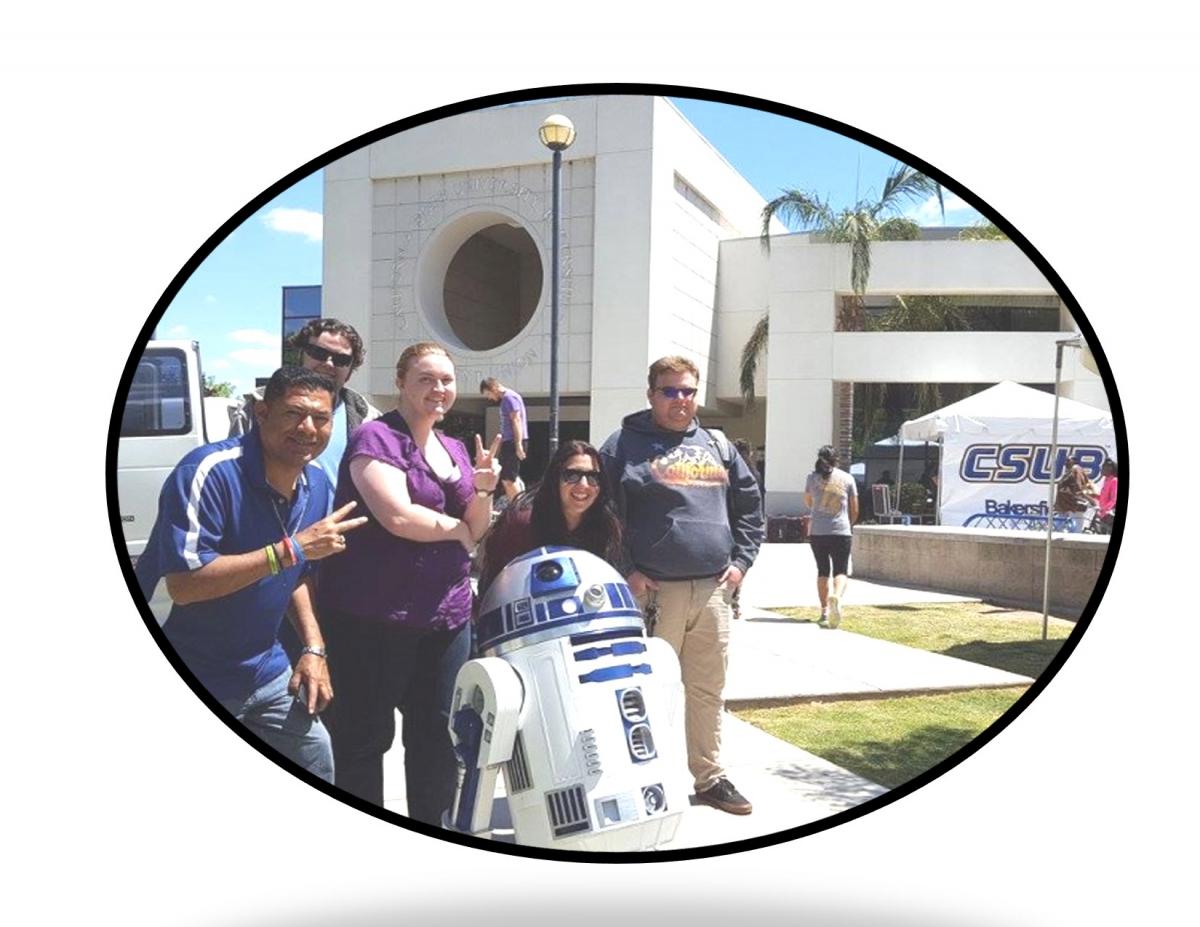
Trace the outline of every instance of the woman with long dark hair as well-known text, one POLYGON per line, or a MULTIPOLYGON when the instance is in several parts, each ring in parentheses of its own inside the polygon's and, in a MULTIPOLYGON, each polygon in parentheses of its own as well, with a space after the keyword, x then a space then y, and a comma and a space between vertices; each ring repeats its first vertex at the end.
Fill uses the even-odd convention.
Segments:
POLYGON ((539 485, 515 499, 483 540, 483 560, 479 582, 479 596, 483 595, 497 574, 515 557, 544 546, 566 546, 585 550, 611 562, 619 555, 621 528, 610 504, 608 488, 601 474, 600 458, 596 449, 586 442, 575 440, 562 444, 552 458, 539 485))
POLYGON ((838 469, 839 459, 833 446, 823 446, 818 452, 813 472, 807 478, 804 499, 811 512, 810 543, 818 568, 817 588, 821 609, 819 626, 837 629, 842 617, 841 603, 847 584, 852 538, 851 526, 858 518, 857 488, 854 479, 845 471, 838 469))
POLYGON ((1095 486, 1080 464, 1076 455, 1066 457, 1064 473, 1059 479, 1055 495, 1054 506, 1055 513, 1066 517, 1066 530, 1070 532, 1081 532, 1085 525, 1084 513, 1096 503, 1097 494, 1095 486))

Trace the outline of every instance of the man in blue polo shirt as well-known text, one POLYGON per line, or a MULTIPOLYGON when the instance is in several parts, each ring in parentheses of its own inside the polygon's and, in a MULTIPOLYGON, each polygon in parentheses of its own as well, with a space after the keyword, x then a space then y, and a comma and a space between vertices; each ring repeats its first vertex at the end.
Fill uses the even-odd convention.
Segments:
POLYGON ((256 427, 247 434, 198 448, 182 460, 163 486, 157 518, 135 572, 148 600, 158 580, 163 577, 173 604, 163 631, 179 656, 208 692, 257 736, 308 771, 332 783, 334 773, 329 735, 317 716, 333 696, 325 663, 324 645, 312 603, 310 563, 345 550, 345 532, 366 522, 366 518, 346 519, 353 503, 327 516, 332 492, 327 476, 313 462, 327 446, 332 426, 333 384, 326 377, 300 368, 286 367, 275 372, 255 408, 256 427), (278 639, 284 613, 289 612, 303 646, 294 671, 278 639))

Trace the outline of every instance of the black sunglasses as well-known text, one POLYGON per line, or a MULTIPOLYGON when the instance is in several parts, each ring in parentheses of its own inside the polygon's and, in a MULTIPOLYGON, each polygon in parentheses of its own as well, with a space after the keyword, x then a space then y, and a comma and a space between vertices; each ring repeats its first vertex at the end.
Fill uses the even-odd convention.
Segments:
POLYGON ((349 367, 353 362, 353 354, 346 354, 330 351, 310 343, 306 343, 302 349, 305 354, 319 363, 324 363, 331 360, 333 365, 340 368, 349 367))
POLYGON ((656 388, 658 392, 660 392, 669 399, 676 399, 681 397, 686 399, 690 399, 698 393, 698 388, 665 386, 656 388))
POLYGON ((582 481, 588 481, 594 486, 599 487, 600 483, 600 471, 592 469, 587 470, 575 469, 565 469, 561 471, 561 478, 562 482, 572 485, 578 484, 582 481))

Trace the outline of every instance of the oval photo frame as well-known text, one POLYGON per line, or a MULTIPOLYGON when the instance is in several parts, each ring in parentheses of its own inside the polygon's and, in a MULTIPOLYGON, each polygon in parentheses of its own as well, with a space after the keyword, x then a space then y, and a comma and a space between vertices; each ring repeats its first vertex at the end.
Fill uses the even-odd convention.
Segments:
MULTIPOLYGON (((1121 544, 1128 491, 1128 445, 1119 396, 1102 348, 1083 311, 1063 281, 1032 244, 987 203, 931 165, 892 144, 828 117, 757 98, 683 86, 640 84, 585 84, 543 87, 502 93, 456 103, 391 123, 338 146, 286 175, 243 207, 210 236, 175 275, 138 334, 121 377, 110 420, 105 466, 110 527, 125 580, 139 612, 164 655, 200 700, 235 733, 269 759, 312 786, 358 810, 413 831, 466 846, 517 855, 558 860, 609 863, 668 861, 716 856, 774 845, 831 828, 883 807, 924 786, 980 749, 1017 717, 1040 693, 1074 650, 1104 595, 1121 544), (935 765, 899 785, 827 817, 765 835, 695 847, 672 848, 668 842, 655 853, 573 851, 485 841, 452 830, 440 829, 369 803, 322 780, 277 753, 226 712, 176 654, 142 594, 127 553, 117 482, 119 444, 125 407, 141 357, 159 321, 186 281, 223 240, 258 210, 306 176, 388 137, 449 118, 512 104, 613 96, 691 98, 757 110, 825 129, 883 153, 937 181, 1001 230, 1048 282, 1090 348, 1112 418, 1116 455, 1123 472, 1112 528, 1097 579, 1073 629, 1049 664, 1015 702, 975 738, 935 765)), ((449 221, 468 231, 456 235, 456 247, 478 235, 495 216, 444 215, 424 217, 437 227, 449 221)), ((517 190, 495 215, 510 215, 526 238, 531 237, 521 222, 522 210, 542 209, 543 203, 523 202, 517 190)), ((535 313, 515 329, 518 335, 530 329, 538 312, 544 311, 551 275, 545 270, 535 313)), ((448 266, 456 255, 451 250, 434 256, 439 267, 448 266)), ((688 179, 676 171, 676 191, 688 196, 688 179)), ((692 205, 704 210, 712 205, 693 189, 692 205)), ((498 354, 495 345, 478 351, 484 357, 498 354)), ((415 285, 428 287, 431 276, 427 273, 415 285)), ((416 275, 423 273, 418 259, 416 275)))

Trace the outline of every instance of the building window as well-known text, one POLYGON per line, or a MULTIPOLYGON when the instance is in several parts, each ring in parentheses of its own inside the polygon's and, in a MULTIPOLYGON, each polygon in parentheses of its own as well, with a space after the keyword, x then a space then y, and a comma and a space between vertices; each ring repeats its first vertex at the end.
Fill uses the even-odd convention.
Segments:
POLYGON ((306 286, 283 286, 282 291, 282 314, 283 364, 298 366, 302 363, 299 352, 288 347, 288 339, 310 321, 321 317, 321 285, 308 285, 306 286))
MULTIPOLYGON (((889 296, 869 296, 864 301, 863 330, 906 332, 918 331, 1029 332, 1060 330, 1060 299, 1055 295, 926 295, 906 294, 900 298, 889 296)), ((854 297, 843 297, 842 321, 855 315, 849 311, 853 306, 854 297)))
POLYGON ((191 414, 186 359, 182 350, 156 348, 147 350, 139 361, 124 407, 121 424, 121 437, 141 437, 188 434, 191 430, 191 414))

